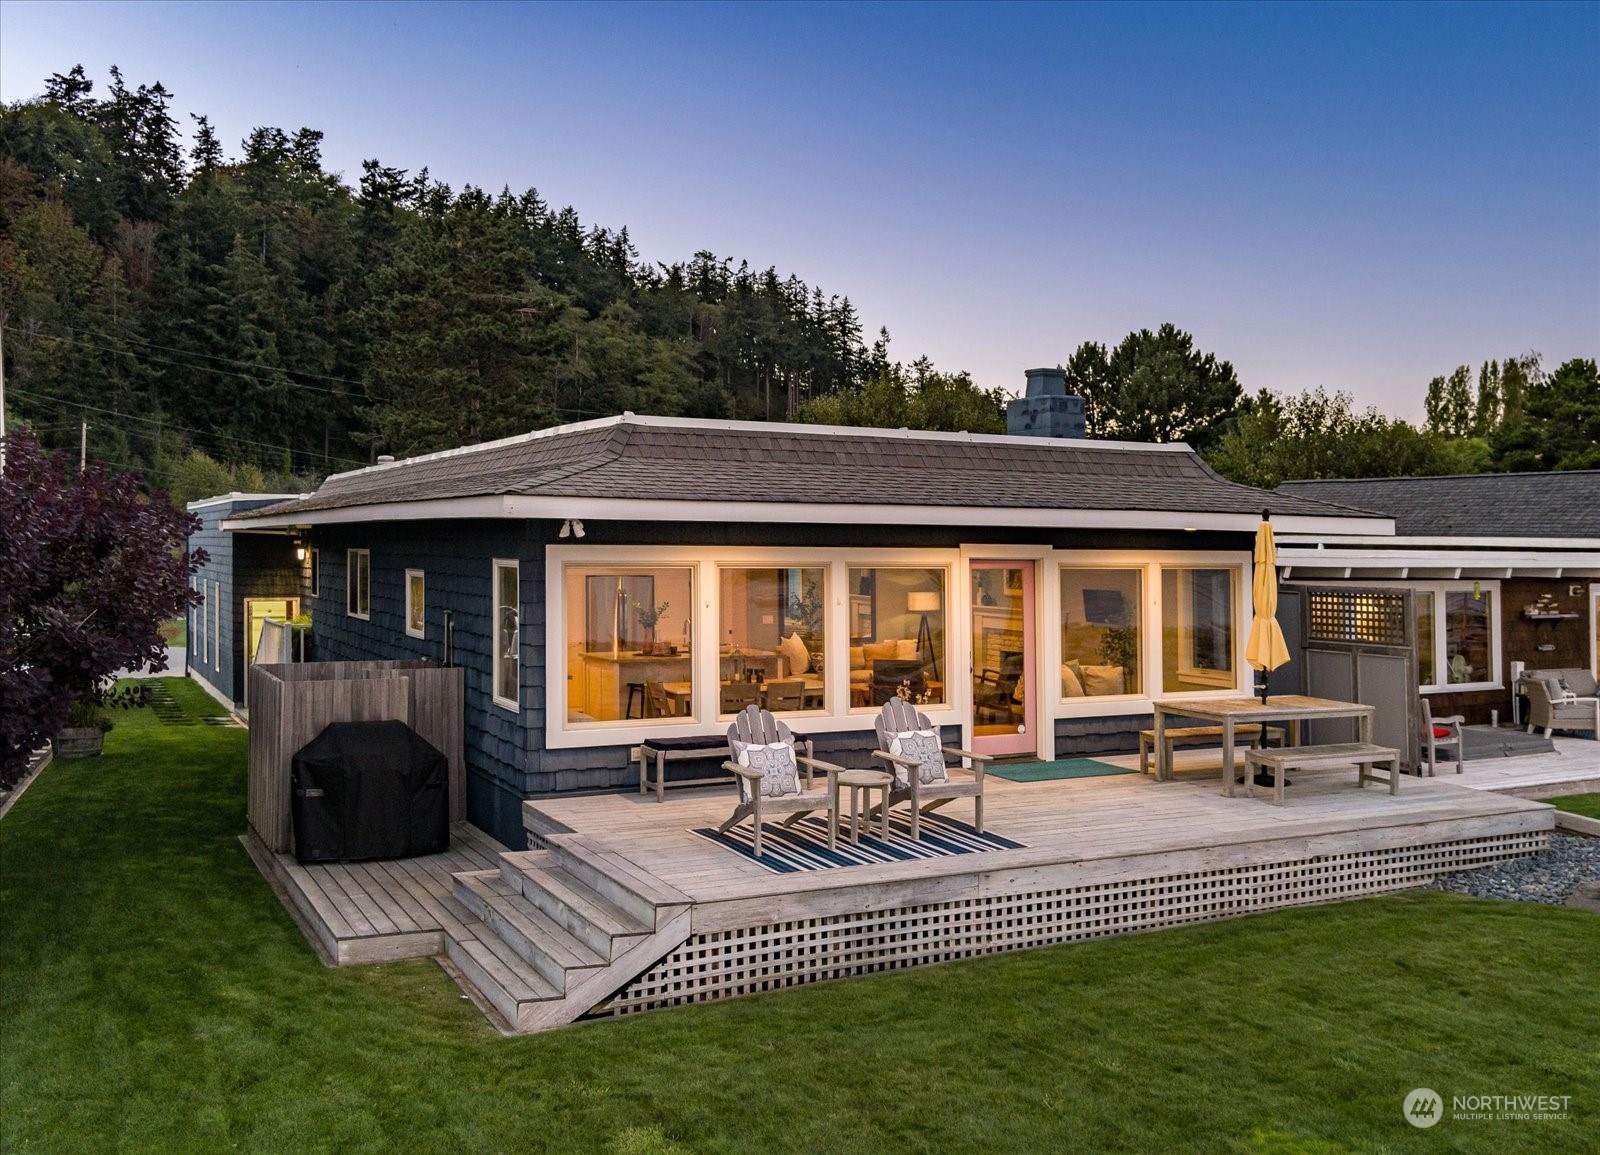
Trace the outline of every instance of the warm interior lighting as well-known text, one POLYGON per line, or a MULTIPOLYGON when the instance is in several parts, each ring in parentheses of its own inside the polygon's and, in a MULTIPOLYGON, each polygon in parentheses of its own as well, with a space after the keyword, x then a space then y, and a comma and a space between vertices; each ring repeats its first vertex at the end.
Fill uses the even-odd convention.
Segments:
POLYGON ((924 613, 937 612, 940 608, 940 594, 936 591, 922 591, 908 594, 907 605, 909 611, 915 613, 924 613))

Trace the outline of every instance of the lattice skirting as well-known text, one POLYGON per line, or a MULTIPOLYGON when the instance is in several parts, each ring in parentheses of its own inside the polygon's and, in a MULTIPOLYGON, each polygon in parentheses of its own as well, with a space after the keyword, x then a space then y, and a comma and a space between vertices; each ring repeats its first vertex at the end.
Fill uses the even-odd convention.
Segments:
POLYGON ((1331 901, 1416 886, 1442 874, 1538 853, 1548 847, 1548 831, 1529 831, 1414 846, 1299 858, 1262 864, 806 919, 696 935, 597 1009, 590 1017, 618 1016, 661 1007, 747 995, 803 984, 1028 948, 1225 918, 1262 910, 1331 901))

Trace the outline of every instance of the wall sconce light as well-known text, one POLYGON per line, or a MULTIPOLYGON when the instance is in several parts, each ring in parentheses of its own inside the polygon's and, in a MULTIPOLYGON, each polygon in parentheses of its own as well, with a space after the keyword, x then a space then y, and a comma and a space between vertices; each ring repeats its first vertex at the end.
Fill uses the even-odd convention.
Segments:
POLYGON ((295 556, 297 561, 302 563, 306 561, 308 553, 306 546, 303 544, 297 544, 295 551, 295 556))
POLYGON ((1481 582, 1474 580, 1472 588, 1472 592, 1474 600, 1482 600, 1481 582))
POLYGON ((581 539, 586 535, 583 523, 580 519, 568 519, 563 521, 562 525, 558 533, 558 537, 563 538, 573 537, 581 539))

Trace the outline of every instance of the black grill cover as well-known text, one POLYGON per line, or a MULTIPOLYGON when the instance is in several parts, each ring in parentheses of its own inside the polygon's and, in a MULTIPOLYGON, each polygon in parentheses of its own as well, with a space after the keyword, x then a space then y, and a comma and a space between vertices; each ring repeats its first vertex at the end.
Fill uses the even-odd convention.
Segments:
POLYGON ((448 848, 448 761, 443 754, 401 721, 334 723, 294 755, 292 762, 291 803, 297 859, 308 862, 393 858, 441 852, 448 848))

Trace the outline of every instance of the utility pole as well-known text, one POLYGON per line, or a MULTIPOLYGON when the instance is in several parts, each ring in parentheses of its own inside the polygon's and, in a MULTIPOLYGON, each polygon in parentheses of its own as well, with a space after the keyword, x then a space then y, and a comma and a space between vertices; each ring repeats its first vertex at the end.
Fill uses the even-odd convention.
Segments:
POLYGON ((80 446, 80 473, 85 472, 86 468, 87 434, 88 425, 85 421, 81 423, 80 446))

